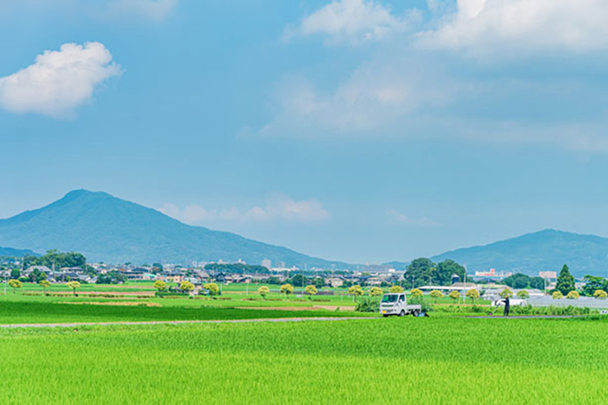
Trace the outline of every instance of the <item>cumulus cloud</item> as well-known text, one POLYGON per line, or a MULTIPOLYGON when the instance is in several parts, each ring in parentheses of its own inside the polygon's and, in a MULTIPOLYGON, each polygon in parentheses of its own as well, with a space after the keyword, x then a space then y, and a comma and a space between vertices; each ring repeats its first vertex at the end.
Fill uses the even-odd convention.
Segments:
POLYGON ((103 44, 96 42, 92 42, 81 45, 69 43, 62 45, 59 51, 47 51, 36 57, 35 63, 9 76, 0 78, 0 106, 9 111, 17 113, 36 113, 58 118, 75 116, 75 108, 91 101, 96 88, 106 80, 121 74, 121 68, 112 61, 113 57, 103 44))
POLYGON ((502 52, 506 50, 521 51, 535 51, 541 49, 551 49, 575 51, 588 51, 608 48, 608 2, 603 0, 457 0, 457 12, 444 16, 439 20, 438 28, 421 34, 422 44, 427 46, 462 50, 472 53, 502 52))
POLYGON ((297 27, 290 26, 286 28, 283 38, 287 40, 297 37, 304 37, 316 35, 322 35, 326 37, 329 43, 338 43, 347 42, 357 44, 379 40, 394 32, 402 32, 407 30, 411 23, 419 18, 419 12, 415 10, 410 11, 403 16, 394 16, 389 8, 370 0, 335 0, 312 14, 305 17, 297 27))
POLYGON ((391 223, 396 224, 407 226, 432 227, 440 226, 440 224, 434 221, 424 217, 417 219, 413 219, 405 215, 394 210, 388 210, 387 214, 391 223))
POLYGON ((236 222, 240 223, 251 222, 264 222, 277 221, 300 222, 318 222, 323 221, 329 218, 329 214, 318 200, 314 199, 295 201, 290 197, 283 195, 276 195, 266 201, 266 205, 262 207, 256 206, 246 210, 242 210, 236 207, 216 210, 214 209, 207 209, 198 205, 190 205, 183 209, 173 204, 165 204, 158 211, 188 224, 204 224, 222 222, 236 222))

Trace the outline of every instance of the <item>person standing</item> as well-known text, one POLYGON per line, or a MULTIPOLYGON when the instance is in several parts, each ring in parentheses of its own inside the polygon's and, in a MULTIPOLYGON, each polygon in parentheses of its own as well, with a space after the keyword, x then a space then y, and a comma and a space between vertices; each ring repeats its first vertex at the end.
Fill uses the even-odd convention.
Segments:
POLYGON ((507 295, 503 301, 505 305, 504 314, 504 316, 509 316, 510 308, 510 299, 507 295))

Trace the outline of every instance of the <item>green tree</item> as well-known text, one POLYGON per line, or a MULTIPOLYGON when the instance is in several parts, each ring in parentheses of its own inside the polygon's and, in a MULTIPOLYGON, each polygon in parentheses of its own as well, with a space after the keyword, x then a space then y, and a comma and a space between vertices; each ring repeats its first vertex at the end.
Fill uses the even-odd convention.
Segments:
POLYGON ((289 295, 293 293, 294 292, 294 288, 291 284, 287 283, 288 284, 284 284, 280 287, 280 291, 281 293, 286 295, 287 299, 289 299, 289 295))
POLYGON ((437 299, 441 298, 445 295, 439 290, 432 290, 430 293, 430 295, 433 299, 435 304, 437 303, 437 299))
POLYGON ((410 291, 410 295, 414 298, 419 298, 423 296, 425 294, 420 290, 421 289, 415 288, 410 291))
POLYGON ((461 265, 452 260, 447 259, 437 264, 434 271, 432 281, 432 285, 443 285, 443 286, 452 284, 452 276, 457 275, 461 281, 465 280, 466 269, 461 265))
POLYGON ((81 287, 81 286, 80 282, 76 281, 71 281, 65 284, 73 291, 73 295, 76 296, 76 290, 81 287))
POLYGON ((194 285, 190 282, 191 281, 185 280, 180 283, 180 290, 182 291, 189 292, 194 290, 194 285))
POLYGON ((565 298, 567 299, 571 299, 575 300, 580 298, 580 294, 576 291, 570 291, 566 296, 565 298))
POLYGON ((531 281, 529 275, 518 273, 505 278, 503 282, 508 286, 515 289, 520 289, 527 288, 530 284, 531 281))
POLYGON ((480 299, 480 293, 475 289, 470 289, 465 293, 466 297, 470 298, 473 304, 476 299, 480 299))
POLYGON ((230 263, 226 264, 214 263, 209 264, 205 265, 204 270, 211 271, 217 273, 251 274, 270 274, 270 270, 263 266, 257 265, 252 265, 240 263, 230 263))
POLYGON ((560 291, 555 291, 554 293, 553 291, 552 298, 555 299, 563 299, 564 296, 563 295, 560 291))
POLYGON ((584 278, 585 284, 582 289, 582 293, 587 296, 593 296, 596 290, 601 290, 608 291, 608 280, 601 277, 587 275, 584 278))
POLYGON ((309 298, 311 298, 318 293, 317 288, 313 285, 307 285, 304 292, 310 296, 309 298))
POLYGON ((66 267, 79 267, 85 270, 86 259, 84 255, 74 252, 60 252, 54 249, 55 250, 49 250, 45 255, 38 258, 30 259, 30 265, 36 265, 45 266, 57 270, 66 267))
POLYGON ((541 277, 531 277, 530 280, 530 287, 534 289, 543 290, 545 287, 545 279, 544 279, 541 277))
POLYGON ((307 278, 303 275, 301 274, 297 274, 291 278, 291 284, 295 286, 303 287, 304 285, 308 283, 308 282, 307 278))
POLYGON ((214 296, 219 295, 220 289, 217 283, 207 283, 203 285, 203 288, 209 291, 209 295, 214 296))
POLYGON ((566 295, 570 292, 575 290, 575 280, 569 271, 568 265, 564 264, 558 276, 557 281, 556 290, 561 291, 562 295, 566 295))
POLYGON ((395 285, 391 286, 389 289, 390 294, 391 293, 400 293, 404 292, 404 290, 401 286, 395 285))
POLYGON ((505 288, 499 295, 503 298, 507 298, 507 297, 511 298, 513 297, 513 293, 509 288, 505 288))
POLYGON ((525 299, 529 298, 530 295, 529 294, 527 290, 521 290, 516 294, 518 298, 525 299))
POLYGON ((160 294, 166 290, 167 288, 167 284, 162 280, 156 280, 153 285, 154 288, 157 289, 158 293, 160 294))
POLYGON ((22 288, 22 282, 16 279, 12 279, 8 281, 8 285, 12 288, 13 288, 14 293, 16 293, 16 290, 22 288))
POLYGON ((364 293, 363 289, 358 285, 354 285, 350 287, 349 286, 348 293, 354 296, 354 300, 355 302, 357 297, 363 295, 364 293))
POLYGON ((455 302, 460 299, 461 295, 459 291, 455 290, 453 290, 448 296, 455 302))
POLYGON ((266 286, 262 286, 258 288, 258 293, 261 295, 264 300, 266 300, 267 295, 271 292, 270 291, 269 287, 266 286))
POLYGON ((21 275, 21 273, 19 269, 12 269, 10 273, 10 277, 13 279, 19 279, 21 275))
POLYGON ((602 299, 603 300, 608 298, 608 294, 606 291, 602 290, 598 290, 594 292, 593 296, 598 299, 602 299))
POLYGON ((374 296, 373 297, 382 295, 383 293, 383 292, 382 288, 378 287, 372 287, 370 290, 370 296, 374 296))
POLYGON ((429 283, 432 283, 434 275, 435 269, 435 263, 427 258, 419 258, 412 261, 408 266, 404 274, 404 279, 405 283, 413 288, 429 283))
POLYGON ((43 289, 44 290, 44 294, 47 295, 47 290, 51 285, 49 281, 45 279, 44 279, 40 281, 39 284, 43 289))

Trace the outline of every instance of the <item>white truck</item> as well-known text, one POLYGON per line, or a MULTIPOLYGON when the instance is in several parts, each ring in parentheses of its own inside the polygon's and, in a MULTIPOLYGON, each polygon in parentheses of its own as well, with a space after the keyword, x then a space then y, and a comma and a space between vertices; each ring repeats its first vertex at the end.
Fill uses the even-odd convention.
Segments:
POLYGON ((380 303, 380 313, 385 317, 392 315, 404 316, 409 315, 418 316, 422 311, 421 305, 408 305, 406 295, 405 293, 390 293, 384 295, 380 303))

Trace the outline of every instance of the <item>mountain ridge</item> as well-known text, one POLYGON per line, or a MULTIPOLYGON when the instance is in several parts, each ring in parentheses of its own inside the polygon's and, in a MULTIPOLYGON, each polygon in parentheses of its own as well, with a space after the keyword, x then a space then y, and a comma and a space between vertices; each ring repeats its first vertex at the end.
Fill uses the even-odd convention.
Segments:
POLYGON ((23 257, 27 255, 36 256, 39 254, 28 249, 17 249, 8 247, 4 247, 0 246, 0 257, 16 257, 14 258, 23 257))
MULTIPOLYGON (((477 271, 487 271, 493 268, 497 271, 511 272, 515 273, 519 272, 530 275, 538 275, 538 271, 552 271, 559 272, 563 264, 567 264, 574 275, 579 278, 589 274, 606 276, 608 272, 608 238, 590 234, 582 234, 553 229, 549 228, 486 244, 455 249, 429 257, 435 262, 450 259, 466 266, 470 275, 477 271)), ((394 261, 386 263, 397 270, 405 270, 409 262, 394 261)))
POLYGON ((469 272, 486 271, 493 268, 498 271, 519 272, 531 275, 537 275, 539 271, 553 271, 558 272, 565 263, 576 277, 582 277, 588 274, 602 274, 608 271, 608 238, 590 234, 582 234, 552 229, 545 229, 539 231, 487 244, 457 249, 431 257, 435 261, 450 259, 466 264, 469 272))
POLYGON ((23 212, 10 218, 0 220, 0 244, 20 249, 30 249, 43 252, 49 249, 82 252, 90 261, 104 261, 112 263, 123 263, 127 261, 138 263, 157 261, 167 263, 186 263, 194 261, 236 261, 241 259, 258 265, 265 257, 275 262, 281 261, 290 266, 314 266, 349 265, 344 263, 330 261, 302 254, 285 247, 268 244, 243 237, 237 234, 184 224, 154 209, 115 197, 107 193, 84 190, 73 190, 60 199, 40 208, 23 212))

